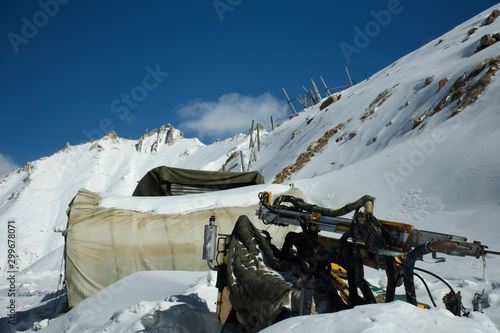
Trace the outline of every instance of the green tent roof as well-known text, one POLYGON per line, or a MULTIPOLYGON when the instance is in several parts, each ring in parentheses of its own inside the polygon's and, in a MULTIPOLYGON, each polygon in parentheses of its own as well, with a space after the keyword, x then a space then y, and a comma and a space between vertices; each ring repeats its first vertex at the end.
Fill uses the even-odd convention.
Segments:
POLYGON ((264 184, 264 178, 258 171, 248 172, 229 172, 207 171, 185 169, 162 166, 151 170, 140 180, 132 196, 166 196, 207 192, 234 188, 259 184, 264 184))

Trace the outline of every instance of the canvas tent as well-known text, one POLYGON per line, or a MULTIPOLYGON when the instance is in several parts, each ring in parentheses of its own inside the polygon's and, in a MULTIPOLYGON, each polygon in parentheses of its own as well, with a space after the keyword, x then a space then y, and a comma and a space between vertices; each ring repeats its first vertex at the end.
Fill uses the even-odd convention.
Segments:
POLYGON ((164 166, 160 166, 151 170, 140 180, 132 196, 165 196, 187 194, 207 192, 235 188, 245 186, 260 184, 264 184, 264 178, 258 171, 248 172, 227 172, 207 171, 183 169, 164 166))
MULTIPOLYGON (((277 245, 282 243, 289 229, 272 226, 265 226, 256 216, 257 205, 245 207, 222 207, 201 209, 181 214, 157 214, 128 209, 104 207, 99 205, 101 196, 82 188, 71 202, 67 211, 68 219, 67 228, 63 234, 65 238, 65 281, 69 307, 71 308, 86 298, 109 285, 137 271, 150 270, 174 270, 203 271, 208 270, 207 263, 201 259, 204 227, 208 222, 211 215, 215 215, 219 233, 230 234, 239 216, 244 215, 248 216, 258 229, 268 230, 277 245)), ((302 196, 297 189, 291 187, 287 194, 302 196)), ((165 197, 165 204, 174 198, 165 197)), ((135 200, 149 200, 146 198, 138 198, 135 200)))

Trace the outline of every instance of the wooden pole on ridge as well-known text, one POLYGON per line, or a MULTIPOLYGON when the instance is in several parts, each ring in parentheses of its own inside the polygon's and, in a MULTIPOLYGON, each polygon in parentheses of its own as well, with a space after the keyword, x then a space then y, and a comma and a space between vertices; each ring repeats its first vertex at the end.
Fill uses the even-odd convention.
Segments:
POLYGON ((313 79, 311 77, 311 82, 314 92, 316 95, 317 101, 319 102, 322 98, 313 79))
POLYGON ((243 155, 243 153, 240 149, 240 154, 241 164, 242 172, 245 172, 245 169, 243 155))
POLYGON ((254 124, 254 120, 252 120, 252 123, 250 131, 250 137, 249 148, 252 148, 253 144, 254 146, 253 140, 253 136, 254 124))
POLYGON ((259 127, 259 123, 257 126, 257 142, 258 150, 260 153, 260 138, 259 127))
POLYGON ((325 88, 326 92, 328 95, 329 96, 331 96, 331 93, 330 93, 328 88, 325 82, 322 77, 321 75, 320 78, 325 88))
POLYGON ((289 103, 294 113, 294 114, 298 114, 297 113, 294 107, 287 94, 285 89, 283 88, 282 88, 285 95, 287 99, 288 103, 288 105, 289 103))
POLYGON ((352 88, 353 84, 351 78, 349 74, 349 72, 346 66, 345 69, 349 82, 349 83, 352 88))

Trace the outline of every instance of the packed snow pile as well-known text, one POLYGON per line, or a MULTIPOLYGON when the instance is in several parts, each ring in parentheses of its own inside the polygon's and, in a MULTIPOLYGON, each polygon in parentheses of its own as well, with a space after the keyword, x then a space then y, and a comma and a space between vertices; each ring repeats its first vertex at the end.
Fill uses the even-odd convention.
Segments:
MULTIPOLYGON (((41 158, 0 178, 1 244, 7 244, 8 230, 15 230, 15 257, 20 272, 15 275, 16 330, 53 332, 217 331, 220 327, 215 317, 216 288, 213 274, 205 272, 139 272, 102 290, 60 317, 54 317, 63 307, 61 293, 57 291, 64 239, 61 235, 67 224, 66 208, 79 189, 84 188, 103 195, 99 205, 162 213, 162 199, 142 200, 130 197, 137 183, 149 170, 162 165, 191 169, 226 171, 258 170, 263 174, 267 185, 248 190, 248 200, 242 200, 241 190, 204 194, 199 207, 247 206, 257 203, 256 193, 264 189, 279 193, 285 185, 292 183, 306 195, 309 201, 324 207, 337 208, 366 194, 376 197, 375 214, 378 218, 409 223, 420 229, 465 236, 471 241, 477 240, 499 252, 500 180, 500 112, 500 82, 496 77, 500 64, 500 21, 488 18, 497 5, 383 69, 368 79, 296 115, 273 130, 260 128, 260 150, 249 148, 250 136, 242 134, 206 146, 197 139, 184 138, 180 130, 166 126, 148 133, 138 140, 121 139, 113 132, 99 140, 65 148, 51 156, 41 158)), ((421 262, 416 264, 441 276, 462 293, 464 305, 470 312, 473 295, 484 292, 484 314, 473 312, 469 318, 454 318, 444 308, 440 299, 449 291, 438 279, 426 276, 431 293, 439 307, 425 312, 402 302, 364 306, 333 314, 292 318, 267 328, 269 332, 314 330, 318 332, 401 331, 421 331, 494 332, 500 330, 500 258, 488 255, 484 259, 448 257, 445 263, 421 262)), ((8 306, 12 303, 8 253, 7 248, 0 250, 0 308, 0 331, 15 329, 8 322, 8 306)), ((365 278, 373 285, 385 287, 385 272, 367 270, 365 278)), ((423 285, 417 283, 417 298, 426 301, 428 297, 423 285)), ((189 197, 180 197, 178 207, 189 207, 189 197)))
POLYGON ((215 310, 216 295, 213 291, 217 275, 213 272, 152 271, 154 272, 140 272, 130 275, 95 294, 76 306, 64 317, 45 322, 41 321, 36 325, 47 327, 44 331, 57 333, 62 332, 152 332, 167 329, 174 332, 216 332, 220 330, 221 324, 213 314, 215 310))
POLYGON ((428 333, 459 332, 465 333, 476 332, 486 333, 498 331, 487 317, 479 313, 474 313, 470 319, 454 317, 448 310, 439 309, 423 310, 401 301, 396 301, 391 303, 380 304, 362 305, 348 311, 342 311, 337 313, 316 315, 305 320, 301 317, 291 318, 278 323, 262 331, 266 333, 295 332, 322 332, 337 333, 382 332, 394 333, 405 332, 424 332, 428 333))

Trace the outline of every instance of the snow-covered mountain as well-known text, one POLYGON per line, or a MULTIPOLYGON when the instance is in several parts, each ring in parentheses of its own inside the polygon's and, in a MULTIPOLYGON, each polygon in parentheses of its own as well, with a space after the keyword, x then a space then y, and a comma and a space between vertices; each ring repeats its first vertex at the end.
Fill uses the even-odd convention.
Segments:
MULTIPOLYGON (((194 169, 242 171, 241 151, 245 169, 261 171, 268 183, 293 183, 307 195, 309 201, 328 207, 338 207, 365 194, 376 196, 375 215, 380 218, 411 223, 418 228, 466 236, 471 240, 479 240, 494 250, 500 250, 500 149, 497 144, 500 140, 500 82, 496 76, 500 61, 500 18, 491 23, 486 20, 498 5, 478 15, 385 68, 363 82, 343 91, 296 115, 273 130, 260 128, 260 150, 249 148, 250 135, 242 134, 206 146, 196 139, 184 138, 181 132, 169 125, 147 133, 138 140, 121 139, 113 131, 101 139, 76 146, 68 146, 53 155, 35 161, 0 178, 0 209, 2 238, 7 236, 7 220, 15 221, 19 267, 26 272, 43 272, 39 265, 35 271, 27 267, 58 256, 65 241, 59 231, 64 229, 67 221, 65 211, 70 201, 81 187, 97 192, 130 196, 138 182, 150 169, 162 165, 194 169)), ((473 294, 484 289, 489 307, 485 313, 500 327, 500 258, 488 257, 483 280, 483 261, 466 258, 450 258, 447 263, 433 268, 457 286, 464 288, 464 299, 472 299, 473 294)), ((0 253, 0 270, 5 277, 7 254, 3 249, 0 253)), ((383 274, 373 271, 369 277, 376 284, 383 285, 383 274)), ((438 299, 444 291, 436 281, 431 287, 438 299)), ((479 322, 489 326, 488 319, 476 317, 479 322)), ((2 295, 1 306, 9 300, 2 295)), ((120 331, 119 325, 107 332, 120 331)))

